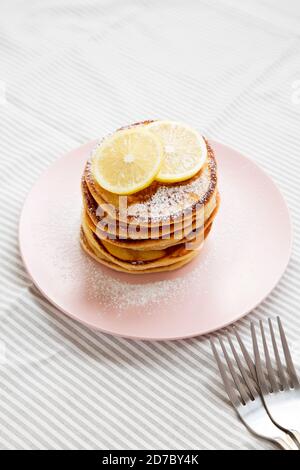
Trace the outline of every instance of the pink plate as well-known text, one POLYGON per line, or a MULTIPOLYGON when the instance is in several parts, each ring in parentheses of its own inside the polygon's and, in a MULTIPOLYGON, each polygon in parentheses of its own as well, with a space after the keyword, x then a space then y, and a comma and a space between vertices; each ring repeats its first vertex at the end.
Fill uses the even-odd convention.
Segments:
POLYGON ((248 313, 266 297, 278 282, 288 263, 291 247, 291 225, 287 207, 279 191, 270 178, 254 163, 229 147, 216 142, 212 144, 217 157, 221 200, 220 209, 203 250, 193 262, 175 272, 143 275, 131 275, 115 272, 90 259, 79 247, 79 233, 81 205, 80 181, 85 162, 94 144, 91 142, 65 155, 54 163, 39 179, 32 189, 25 203, 20 222, 20 246, 23 259, 31 278, 46 298, 62 312, 91 327, 112 334, 132 338, 157 340, 183 338, 204 334, 228 325, 248 313))

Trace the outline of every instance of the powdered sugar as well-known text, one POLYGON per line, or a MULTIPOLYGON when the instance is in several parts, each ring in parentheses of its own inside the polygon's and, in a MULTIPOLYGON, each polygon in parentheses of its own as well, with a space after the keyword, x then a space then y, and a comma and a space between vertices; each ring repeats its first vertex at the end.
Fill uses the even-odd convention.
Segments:
POLYGON ((192 205, 197 202, 201 204, 201 196, 205 195, 208 185, 207 179, 199 178, 188 184, 180 186, 160 186, 149 200, 134 204, 128 207, 128 215, 132 217, 145 219, 149 217, 152 221, 161 220, 167 217, 175 217, 181 215, 183 210, 184 211, 188 209, 190 210, 192 205))
POLYGON ((174 296, 185 292, 187 285, 187 280, 182 277, 170 280, 154 281, 146 283, 130 283, 111 277, 97 264, 90 270, 88 274, 90 282, 90 293, 91 299, 96 299, 120 311, 123 311, 131 307, 146 307, 160 304, 163 302, 169 302, 174 296))

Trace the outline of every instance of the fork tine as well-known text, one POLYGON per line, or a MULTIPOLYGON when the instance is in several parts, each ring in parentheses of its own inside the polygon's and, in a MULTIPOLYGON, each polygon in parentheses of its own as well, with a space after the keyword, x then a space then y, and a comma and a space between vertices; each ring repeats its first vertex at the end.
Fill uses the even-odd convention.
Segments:
POLYGON ((231 338, 229 334, 226 334, 227 338, 233 354, 238 366, 242 376, 249 390, 249 396, 251 400, 254 400, 257 395, 256 389, 253 385, 251 380, 248 375, 246 370, 241 361, 238 355, 234 345, 231 338))
POLYGON ((263 371, 262 364, 259 351, 257 340, 255 327, 254 322, 251 322, 251 333, 255 360, 256 372, 258 381, 262 394, 265 394, 269 392, 264 372, 263 371))
POLYGON ((286 389, 290 388, 289 387, 284 370, 282 364, 279 353, 273 328, 272 322, 270 318, 268 318, 268 321, 271 334, 272 343, 276 361, 278 373, 282 388, 286 390, 286 389))
POLYGON ((247 403, 249 399, 244 386, 240 380, 235 370, 232 362, 228 354, 222 339, 220 336, 218 336, 219 342, 221 346, 223 353, 234 382, 241 396, 241 397, 243 404, 247 403))
POLYGON ((285 334, 282 323, 279 316, 277 316, 277 321, 279 329, 281 340, 286 362, 287 368, 291 377, 292 382, 292 386, 294 387, 299 384, 299 380, 293 362, 290 351, 285 334))
POLYGON ((209 338, 212 350, 219 369, 221 377, 223 381, 224 386, 229 398, 232 403, 234 407, 236 407, 240 405, 240 400, 234 388, 231 384, 229 379, 228 378, 225 368, 222 362, 220 357, 213 340, 209 338))
POLYGON ((241 349, 242 353, 250 371, 252 376, 255 381, 257 380, 255 368, 255 366, 240 336, 240 335, 237 330, 236 327, 232 327, 231 330, 234 333, 237 340, 241 349))
POLYGON ((268 372, 268 376, 271 386, 273 392, 277 392, 279 391, 279 387, 276 378, 271 361, 268 347, 266 339, 265 334, 264 328, 262 320, 260 320, 260 327, 263 344, 265 358, 267 370, 268 372))

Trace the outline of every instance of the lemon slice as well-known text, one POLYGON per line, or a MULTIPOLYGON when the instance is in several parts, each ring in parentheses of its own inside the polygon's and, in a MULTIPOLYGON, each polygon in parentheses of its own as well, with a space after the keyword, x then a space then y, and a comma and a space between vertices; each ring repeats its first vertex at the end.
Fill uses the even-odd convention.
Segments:
POLYGON ((207 149, 205 141, 201 135, 190 127, 184 124, 171 121, 155 121, 146 127, 161 140, 164 148, 164 157, 160 170, 155 179, 158 181, 167 183, 183 181, 195 175, 200 170, 207 158, 207 149))
POLYGON ((96 149, 92 157, 92 172, 98 184, 108 191, 121 195, 128 195, 141 190, 150 185, 159 171, 163 157, 163 147, 158 137, 154 134, 144 128, 132 128, 118 131, 104 140, 96 149))

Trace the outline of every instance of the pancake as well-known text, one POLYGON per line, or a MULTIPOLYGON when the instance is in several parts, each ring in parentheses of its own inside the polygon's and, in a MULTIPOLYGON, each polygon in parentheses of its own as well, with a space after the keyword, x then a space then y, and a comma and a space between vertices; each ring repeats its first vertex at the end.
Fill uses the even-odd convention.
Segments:
POLYGON ((95 225, 88 212, 85 209, 82 216, 89 228, 102 240, 108 241, 113 245, 123 248, 130 248, 136 250, 159 250, 174 246, 184 242, 187 242, 197 236, 200 237, 204 227, 204 228, 211 224, 218 211, 219 203, 219 195, 217 194, 212 212, 208 213, 208 217, 197 227, 195 222, 191 228, 191 230, 186 230, 185 226, 182 230, 169 235, 168 237, 164 237, 144 239, 122 239, 115 237, 116 238, 109 237, 107 233, 98 228, 100 227, 95 225))
MULTIPOLYGON (((93 258, 104 265, 118 271, 129 273, 138 274, 165 271, 177 269, 189 262, 199 253, 210 231, 219 207, 220 199, 217 187, 217 168, 214 153, 209 143, 205 140, 207 148, 207 159, 203 166, 193 177, 181 182, 168 184, 155 181, 146 188, 124 198, 110 192, 101 187, 93 176, 91 165, 91 158, 87 161, 82 178, 81 185, 83 208, 80 239, 83 249, 93 258)), ((150 120, 127 127, 138 126, 146 126, 150 120)))
MULTIPOLYGON (((182 240, 179 244, 171 246, 163 250, 137 250, 126 247, 117 247, 106 241, 101 240, 90 228, 84 216, 82 222, 82 229, 89 244, 96 253, 101 253, 101 257, 107 257, 118 264, 118 260, 122 261, 128 261, 133 265, 141 263, 139 262, 149 263, 155 260, 156 265, 158 261, 160 265, 165 264, 165 260, 168 259, 168 264, 171 264, 175 258, 182 257, 191 251, 188 246, 185 240, 182 240)), ((197 248, 201 245, 211 226, 213 220, 211 220, 204 229, 200 237, 198 233, 198 236, 190 240, 190 245, 193 245, 193 249, 197 248)))
MULTIPOLYGON (((143 262, 139 264, 127 263, 116 259, 108 254, 105 254, 105 250, 96 248, 96 245, 91 246, 82 228, 81 230, 80 241, 82 246, 85 251, 97 261, 102 264, 115 270, 133 274, 145 274, 155 272, 171 271, 180 268, 196 257, 200 250, 186 250, 181 256, 177 253, 176 255, 165 257, 163 262, 155 261, 157 262, 143 262)), ((210 224, 204 237, 206 237, 210 230, 211 226, 210 224)))
POLYGON ((183 228, 186 234, 202 226, 205 221, 209 218, 216 208, 218 203, 218 193, 216 188, 205 205, 199 205, 198 210, 193 213, 191 219, 187 210, 181 214, 181 218, 177 217, 177 220, 165 225, 157 226, 149 224, 149 226, 141 225, 137 222, 125 223, 118 220, 116 214, 114 218, 110 216, 103 210, 104 214, 99 216, 99 205, 90 192, 85 180, 83 178, 81 187, 82 189, 83 201, 85 209, 93 223, 102 234, 102 238, 106 237, 113 240, 117 239, 134 240, 149 240, 149 237, 154 238, 170 238, 177 239, 183 228), (129 226, 132 230, 127 230, 129 226))
POLYGON ((166 266, 157 268, 144 269, 142 272, 138 271, 132 271, 118 265, 116 265, 103 258, 102 259, 97 255, 96 255, 92 249, 88 244, 86 239, 81 229, 80 238, 80 242, 82 247, 86 253, 94 259, 99 262, 105 266, 115 270, 121 272, 132 274, 146 274, 159 272, 170 271, 175 270, 180 268, 186 264, 194 258, 197 254, 197 252, 194 252, 194 256, 191 259, 175 263, 170 266, 166 266))

